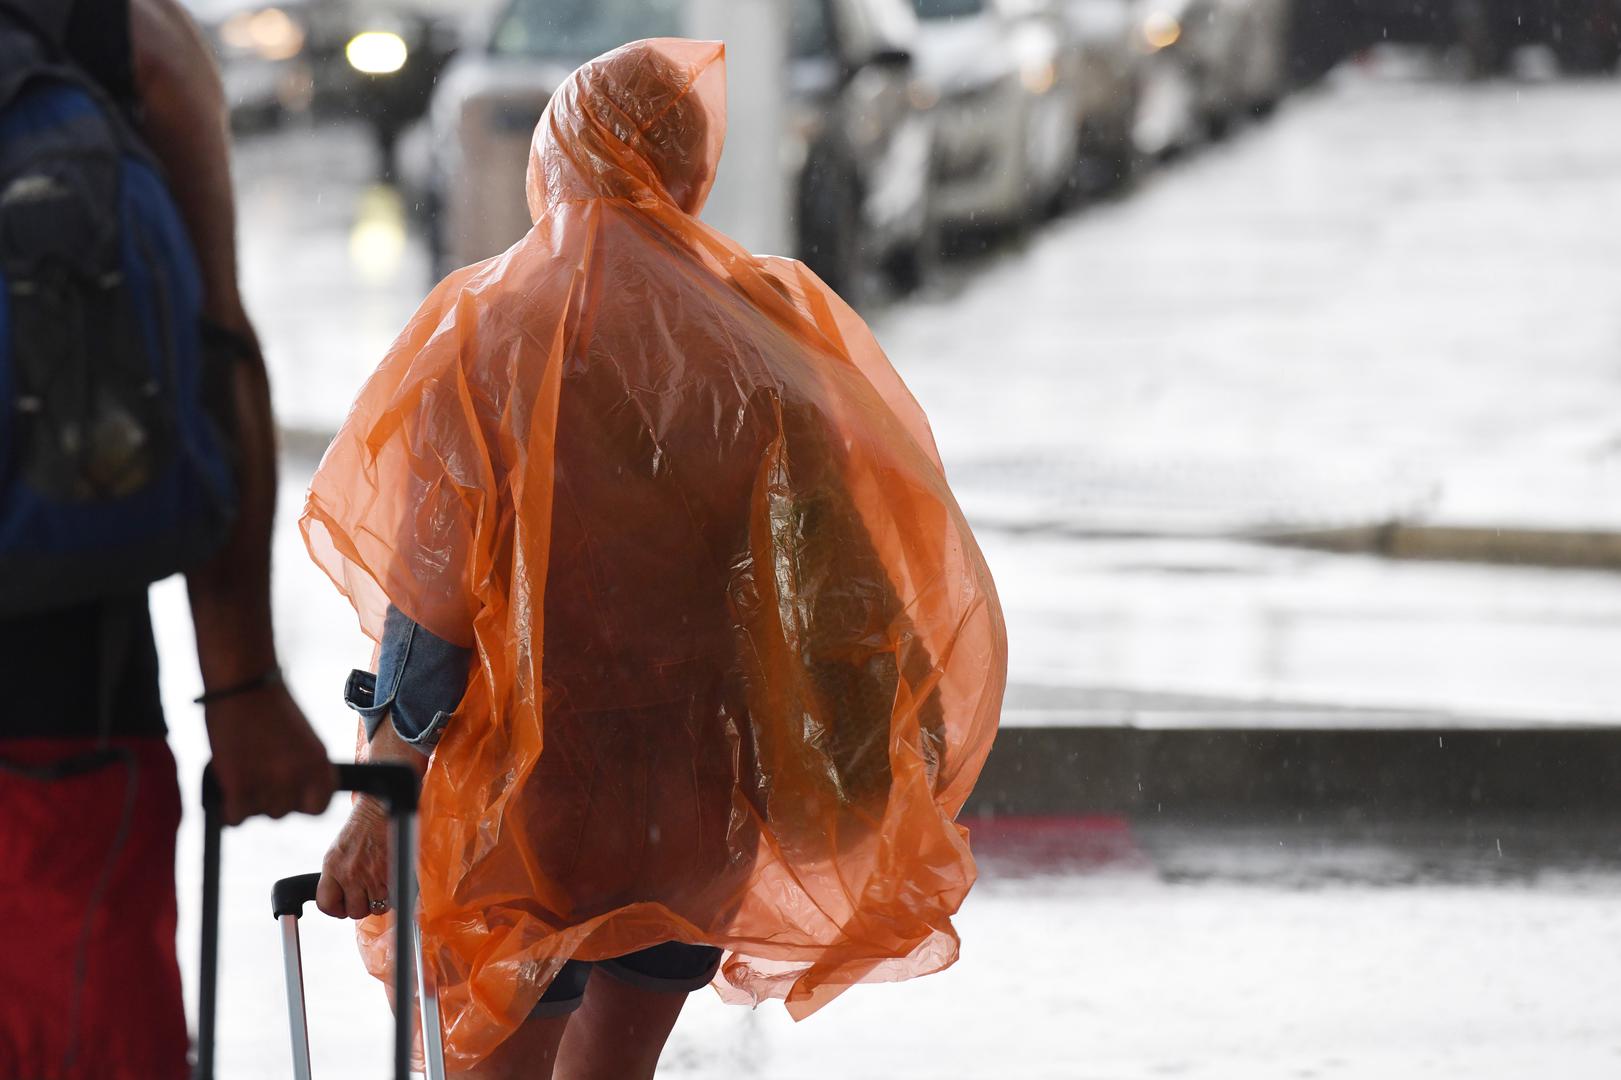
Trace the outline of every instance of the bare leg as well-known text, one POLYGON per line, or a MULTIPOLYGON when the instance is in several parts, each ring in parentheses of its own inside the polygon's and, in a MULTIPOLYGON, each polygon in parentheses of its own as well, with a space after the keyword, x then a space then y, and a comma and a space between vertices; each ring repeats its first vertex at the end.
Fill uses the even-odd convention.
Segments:
POLYGON ((557 1055, 559 1080, 652 1080, 659 1057, 688 995, 683 993, 661 992, 637 988, 600 969, 594 972, 582 1007, 574 1013, 557 1055))
POLYGON ((559 1049, 572 1014, 559 1017, 527 1020, 484 1062, 470 1070, 450 1073, 452 1080, 551 1080, 559 1049))

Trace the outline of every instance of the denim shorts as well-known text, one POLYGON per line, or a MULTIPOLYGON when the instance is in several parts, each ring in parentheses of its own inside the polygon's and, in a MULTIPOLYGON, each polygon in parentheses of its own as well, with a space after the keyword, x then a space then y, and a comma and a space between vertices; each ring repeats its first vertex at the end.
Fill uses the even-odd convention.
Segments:
POLYGON ((531 1013, 532 1017, 542 1018, 566 1015, 581 1007, 593 968, 601 968, 605 974, 638 988, 657 992, 686 994, 700 989, 712 981, 721 964, 721 949, 677 942, 667 942, 616 958, 594 962, 568 960, 531 1013))

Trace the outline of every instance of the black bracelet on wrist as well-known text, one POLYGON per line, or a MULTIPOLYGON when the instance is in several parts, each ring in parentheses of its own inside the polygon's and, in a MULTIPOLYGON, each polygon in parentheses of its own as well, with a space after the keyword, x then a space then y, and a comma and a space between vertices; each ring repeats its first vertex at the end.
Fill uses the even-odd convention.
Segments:
POLYGON ((205 706, 222 700, 283 684, 283 677, 279 666, 275 666, 263 673, 241 683, 214 690, 208 690, 194 699, 194 704, 205 706))
POLYGON ((209 347, 232 355, 235 359, 254 360, 261 356, 260 346, 251 337, 227 327, 205 316, 199 320, 201 334, 204 344, 209 347))

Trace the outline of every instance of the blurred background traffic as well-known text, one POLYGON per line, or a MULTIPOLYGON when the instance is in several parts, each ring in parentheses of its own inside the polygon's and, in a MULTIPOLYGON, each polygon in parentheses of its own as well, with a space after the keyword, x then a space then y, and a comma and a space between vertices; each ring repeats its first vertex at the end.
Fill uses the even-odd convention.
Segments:
MULTIPOLYGON (((397 184, 428 246, 434 274, 501 252, 529 227, 521 186, 529 139, 550 95, 574 66, 629 39, 716 30, 747 48, 784 54, 772 85, 733 85, 734 110, 781 97, 777 191, 734 195, 768 204, 785 219, 757 231, 783 241, 836 288, 864 296, 875 270, 899 291, 916 287, 957 230, 1025 230, 1087 197, 1117 190, 1153 164, 1266 118, 1284 98, 1357 51, 1388 40, 1421 43, 1471 77, 1509 72, 1519 46, 1544 46, 1562 72, 1585 74, 1613 71, 1621 54, 1621 3, 1616 0, 788 0, 776 14, 787 26, 729 14, 714 0, 299 0, 269 6, 250 0, 190 0, 219 52, 236 125, 245 133, 326 121, 360 124, 374 148, 378 176, 397 184)), ((740 217, 755 209, 717 206, 712 215, 740 217)))
MULTIPOLYGON (((442 272, 503 251, 529 228, 522 188, 530 135, 551 93, 577 64, 625 40, 668 33, 727 38, 731 108, 726 160, 706 217, 756 250, 797 254, 860 305, 932 421, 949 476, 992 566, 1010 623, 1010 683, 1002 733, 968 824, 984 877, 963 911, 964 961, 942 976, 851 995, 807 1024, 694 999, 660 1075, 702 1077, 1443 1077, 1614 1077, 1621 982, 1621 852, 1614 829, 1621 705, 1621 0, 334 0, 193 2, 219 52, 233 110, 244 291, 266 345, 285 453, 275 592, 283 669, 336 757, 353 751, 354 723, 337 692, 372 653, 347 606, 306 558, 293 521, 304 485, 360 385, 442 272)), ((274 878, 309 868, 337 826, 332 818, 246 827, 226 887, 241 903, 221 1021, 229 1076, 286 1075, 285 1034, 260 1005, 279 961, 258 897, 274 878)), ((338 1075, 365 1075, 388 1020, 340 925, 306 925, 316 1058, 338 1075)), ((176 752, 192 777, 204 758, 183 590, 171 581, 153 592, 176 752)), ((197 827, 189 819, 181 868, 196 867, 197 827)))

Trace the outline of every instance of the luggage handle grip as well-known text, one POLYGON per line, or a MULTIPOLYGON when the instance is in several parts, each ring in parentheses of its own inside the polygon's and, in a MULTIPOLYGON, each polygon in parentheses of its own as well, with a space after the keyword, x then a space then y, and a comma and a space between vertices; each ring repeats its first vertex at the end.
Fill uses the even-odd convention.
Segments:
POLYGON ((397 817, 417 813, 421 781, 409 766, 398 764, 342 764, 337 767, 337 790, 373 795, 383 800, 392 815, 397 817))
POLYGON ((316 872, 279 879, 273 886, 271 902, 273 916, 278 919, 287 916, 301 918, 305 905, 314 902, 321 874, 316 872))
MULTIPOLYGON (((418 807, 420 783, 414 771, 407 766, 398 764, 337 764, 335 768, 336 778, 335 790, 374 795, 384 802, 393 817, 415 813, 418 807)), ((206 811, 217 811, 223 803, 223 794, 213 767, 209 765, 204 771, 202 785, 203 804, 206 811)))

